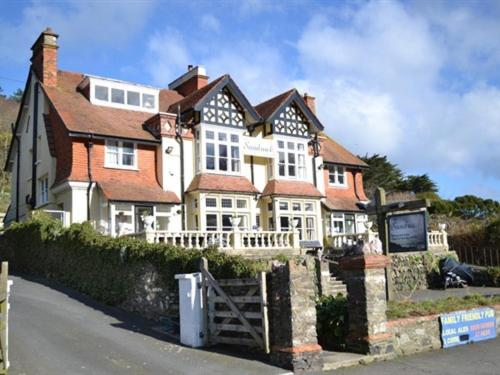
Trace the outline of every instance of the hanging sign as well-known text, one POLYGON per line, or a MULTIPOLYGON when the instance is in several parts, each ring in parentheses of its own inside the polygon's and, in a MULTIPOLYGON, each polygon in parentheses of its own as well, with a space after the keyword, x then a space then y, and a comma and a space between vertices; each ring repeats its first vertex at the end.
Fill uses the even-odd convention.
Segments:
POLYGON ((427 250, 427 232, 426 211, 420 211, 418 212, 400 214, 395 214, 388 216, 389 246, 389 252, 396 252, 419 251, 427 250))
POLYGON ((275 146, 273 140, 268 140, 251 137, 242 136, 242 153, 245 155, 249 155, 267 158, 275 158, 275 146))
POLYGON ((495 310, 491 308, 479 308, 474 310, 460 311, 440 315, 441 336, 443 348, 447 348, 495 338, 496 336, 496 323, 495 310))

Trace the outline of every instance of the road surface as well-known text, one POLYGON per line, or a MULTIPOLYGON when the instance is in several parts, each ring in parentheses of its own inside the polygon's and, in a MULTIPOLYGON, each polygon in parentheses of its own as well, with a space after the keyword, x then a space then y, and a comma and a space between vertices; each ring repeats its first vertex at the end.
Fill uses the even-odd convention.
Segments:
POLYGON ((250 358, 240 358, 221 353, 187 348, 167 341, 168 337, 151 329, 152 323, 130 314, 98 303, 73 291, 42 280, 34 280, 26 277, 12 276, 14 282, 11 297, 10 324, 10 375, 68 375, 91 374, 102 375, 155 374, 239 374, 281 374, 289 372, 250 358))
POLYGON ((498 337, 496 340, 486 341, 480 343, 443 350, 430 352, 404 357, 400 357, 395 360, 370 364, 366 366, 359 366, 337 370, 327 373, 334 375, 433 375, 496 375, 500 374, 500 340, 498 337))

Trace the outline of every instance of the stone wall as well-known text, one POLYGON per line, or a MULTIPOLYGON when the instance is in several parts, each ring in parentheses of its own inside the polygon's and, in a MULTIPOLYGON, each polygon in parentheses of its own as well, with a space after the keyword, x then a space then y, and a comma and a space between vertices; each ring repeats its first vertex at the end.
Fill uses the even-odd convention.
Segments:
POLYGON ((321 348, 317 343, 316 322, 316 310, 315 297, 317 292, 316 279, 316 272, 314 262, 310 257, 303 260, 291 260, 286 263, 274 266, 269 278, 268 292, 271 352, 271 361, 278 366, 292 370, 296 373, 302 373, 308 371, 317 371, 322 369, 321 348))
POLYGON ((394 293, 404 293, 411 292, 415 290, 422 290, 434 286, 438 286, 440 282, 440 277, 438 271, 439 260, 444 257, 452 256, 456 258, 456 253, 452 251, 438 253, 424 252, 413 252, 393 254, 390 255, 392 268, 392 284, 394 293))
MULTIPOLYGON (((388 321, 387 325, 388 329, 393 335, 395 351, 399 355, 407 355, 427 351, 441 349, 439 314, 421 317, 392 320, 388 321)), ((500 305, 496 305, 497 327, 497 333, 500 332, 500 305)))
POLYGON ((137 278, 138 282, 130 293, 129 297, 119 306, 124 309, 138 314, 148 319, 157 320, 166 317, 177 321, 179 317, 179 293, 177 283, 173 286, 169 288, 162 279, 154 266, 150 264, 146 264, 140 272, 140 277, 137 278))

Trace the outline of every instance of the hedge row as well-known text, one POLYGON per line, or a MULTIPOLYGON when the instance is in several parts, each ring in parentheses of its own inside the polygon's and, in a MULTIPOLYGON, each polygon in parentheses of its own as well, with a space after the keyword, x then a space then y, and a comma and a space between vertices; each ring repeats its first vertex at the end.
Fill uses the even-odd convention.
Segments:
POLYGON ((124 301, 132 290, 144 266, 149 263, 155 266, 167 286, 175 286, 174 274, 195 272, 199 271, 199 261, 202 256, 208 258, 209 268, 216 278, 233 278, 254 276, 258 271, 265 270, 267 263, 221 254, 216 249, 192 250, 161 244, 149 244, 143 241, 125 237, 113 238, 98 233, 88 223, 74 224, 68 228, 63 228, 61 224, 47 216, 39 213, 30 221, 12 224, 0 238, 0 259, 9 261, 12 270, 33 275, 50 278, 108 304, 117 305, 124 301))

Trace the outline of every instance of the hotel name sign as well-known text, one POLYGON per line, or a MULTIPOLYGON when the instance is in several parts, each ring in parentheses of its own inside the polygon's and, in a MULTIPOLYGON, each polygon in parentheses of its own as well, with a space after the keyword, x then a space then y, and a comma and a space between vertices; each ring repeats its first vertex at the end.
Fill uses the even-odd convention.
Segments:
POLYGON ((244 155, 248 155, 267 158, 275 158, 275 143, 271 140, 260 139, 251 137, 244 136, 242 139, 242 152, 244 155))

